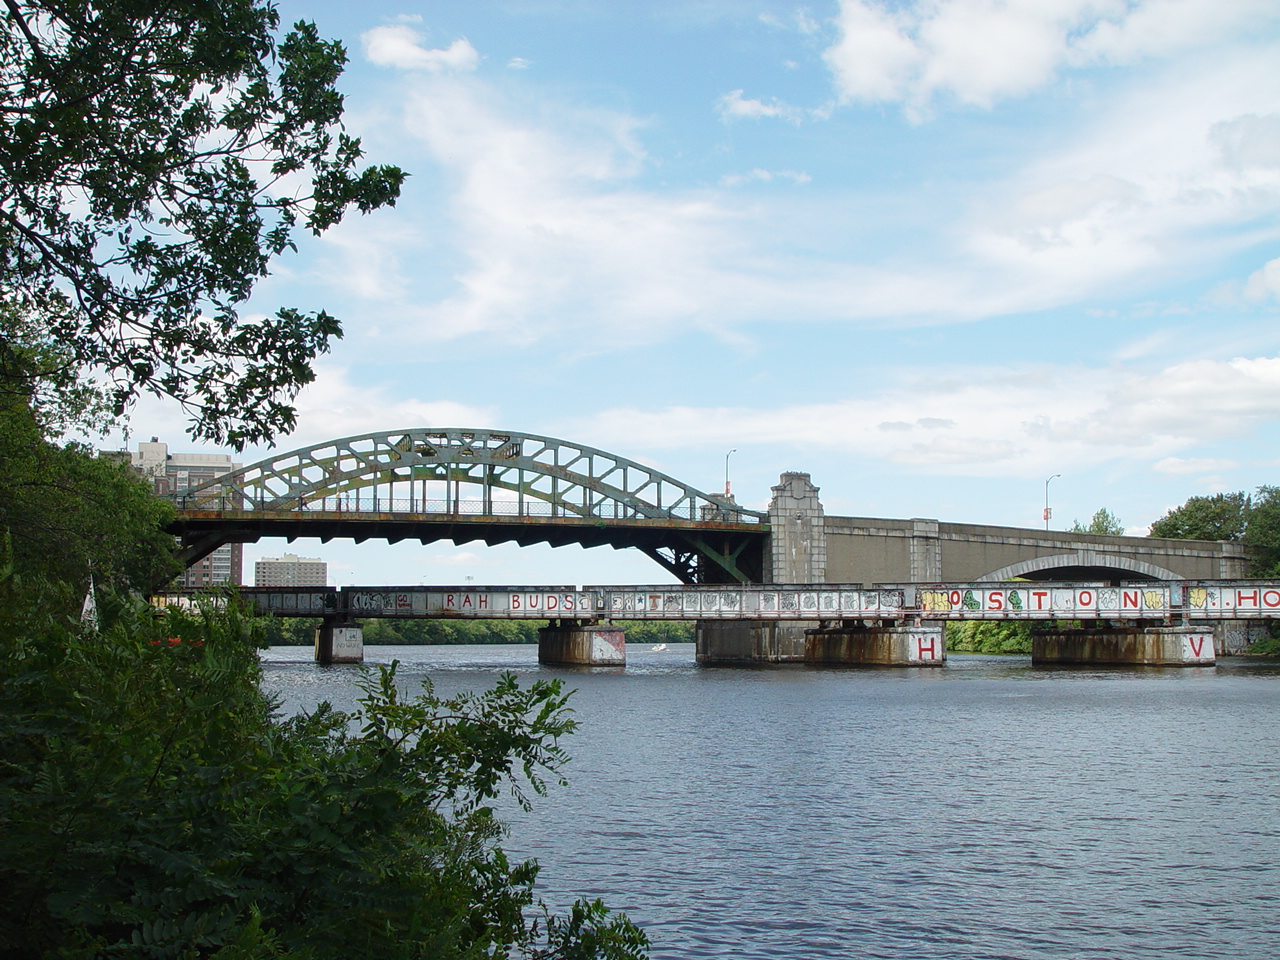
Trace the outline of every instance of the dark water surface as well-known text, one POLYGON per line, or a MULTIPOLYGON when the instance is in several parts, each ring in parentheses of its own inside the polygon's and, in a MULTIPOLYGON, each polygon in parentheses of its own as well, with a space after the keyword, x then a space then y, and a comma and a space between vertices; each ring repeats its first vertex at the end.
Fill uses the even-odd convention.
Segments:
MULTIPOLYGON (((527 679, 564 676, 582 729, 569 740, 568 788, 555 788, 528 814, 512 811, 508 853, 540 859, 540 895, 555 907, 587 895, 629 913, 652 936, 654 958, 1163 958, 1272 960, 1280 949, 1280 665, 1227 659, 1216 668, 1034 669, 1025 658, 952 657, 943 669, 698 668, 690 644, 659 651, 629 647, 626 669, 539 668, 535 646, 367 647, 370 664, 398 658, 407 687, 429 674, 440 693, 485 688, 507 669, 527 679)), ((326 699, 350 707, 357 668, 314 666, 309 649, 275 648, 265 654, 266 683, 293 711, 326 699)))

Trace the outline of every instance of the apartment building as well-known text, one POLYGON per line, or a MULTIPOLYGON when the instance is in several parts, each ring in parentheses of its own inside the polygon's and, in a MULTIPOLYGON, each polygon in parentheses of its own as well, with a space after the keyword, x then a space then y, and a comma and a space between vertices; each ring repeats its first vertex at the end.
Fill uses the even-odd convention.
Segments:
MULTIPOLYGON (((229 455, 221 454, 169 452, 168 445, 153 436, 149 442, 138 443, 138 451, 128 453, 133 467, 153 484, 154 491, 160 496, 170 496, 183 493, 240 467, 229 455)), ((239 585, 243 583, 243 549, 241 544, 230 544, 219 548, 207 557, 190 567, 176 582, 178 587, 195 589, 215 585, 239 585)))
POLYGON ((306 558, 286 553, 281 558, 262 558, 255 563, 255 586, 265 587, 328 586, 327 563, 315 558, 306 558))

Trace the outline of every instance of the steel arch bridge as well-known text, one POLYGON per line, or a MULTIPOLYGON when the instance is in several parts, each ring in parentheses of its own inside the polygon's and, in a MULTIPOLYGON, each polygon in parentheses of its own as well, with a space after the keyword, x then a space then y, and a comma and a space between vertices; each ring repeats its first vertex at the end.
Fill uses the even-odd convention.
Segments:
POLYGON ((370 539, 502 543, 634 547, 650 556, 684 583, 762 582, 769 515, 741 508, 727 498, 706 493, 651 468, 604 451, 545 436, 497 430, 420 428, 373 433, 329 441, 264 459, 173 496, 178 514, 172 529, 182 540, 181 560, 190 565, 226 543, 255 542, 264 537, 370 539))

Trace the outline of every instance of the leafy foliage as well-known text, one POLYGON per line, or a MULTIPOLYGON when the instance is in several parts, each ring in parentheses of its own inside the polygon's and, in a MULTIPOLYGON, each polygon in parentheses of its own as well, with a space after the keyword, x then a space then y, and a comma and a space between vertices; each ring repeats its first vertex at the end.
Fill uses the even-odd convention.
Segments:
MULTIPOLYGON (((193 435, 241 446, 289 431, 296 417, 288 402, 312 378, 311 363, 341 331, 333 316, 283 307, 275 315, 246 321, 239 312, 273 257, 292 247, 296 225, 317 234, 338 222, 352 205, 364 213, 395 202, 405 175, 394 166, 359 168, 361 143, 341 131, 342 98, 334 86, 346 59, 341 44, 320 39, 313 24, 300 23, 278 40, 279 17, 271 0, 173 0, 159 5, 149 0, 7 0, 0 32, 0 287, 20 314, 66 348, 75 364, 107 373, 117 413, 141 390, 174 396, 194 414, 193 435)), ((0 329, 0 343, 20 340, 8 319, 0 329)))
POLYGON ((1254 550, 1254 574, 1261 577, 1280 577, 1280 487, 1265 485, 1258 488, 1250 502, 1244 539, 1254 550))
POLYGON ((526 805, 560 777, 566 757, 558 740, 574 728, 558 681, 522 688, 508 675, 488 692, 441 698, 427 685, 420 697, 401 699, 392 667, 367 680, 359 711, 349 716, 323 706, 313 713, 282 721, 260 691, 253 623, 233 611, 153 614, 144 607, 117 604, 111 627, 91 636, 47 612, 10 578, 0 579, 0 884, 0 958, 26 957, 413 958, 637 958, 645 955, 645 935, 622 917, 610 916, 599 902, 576 904, 566 917, 553 917, 532 898, 536 863, 509 863, 497 844, 502 832, 489 803, 505 789, 526 805))
POLYGON ((1018 621, 975 621, 949 622, 945 623, 946 647, 949 652, 993 654, 1028 654, 1032 653, 1031 629, 1029 623, 1018 621))
POLYGON ((1258 488, 1252 496, 1244 492, 1218 494, 1211 497, 1192 497, 1182 506, 1174 509, 1152 525, 1150 536, 1194 539, 1242 541, 1251 547, 1252 561, 1251 574, 1256 577, 1280 577, 1280 487, 1265 485, 1258 488))
POLYGON ((0 533, 8 537, 11 563, 18 576, 58 586, 44 589, 44 600, 63 610, 78 609, 92 575, 97 583, 122 590, 150 588, 173 577, 179 570, 173 551, 173 539, 161 529, 172 518, 172 506, 156 498, 124 462, 94 457, 79 444, 57 444, 44 439, 40 420, 25 392, 0 390, 0 533))
POLYGON ((1151 524, 1150 536, 1156 537, 1213 541, 1222 540, 1234 541, 1243 539, 1250 501, 1246 493, 1235 493, 1191 497, 1180 507, 1170 510, 1167 515, 1151 524))
POLYGON ((1122 535, 1126 532, 1121 520, 1104 507, 1095 512, 1088 525, 1082 525, 1077 519, 1074 523, 1071 532, 1077 533, 1109 535, 1122 535))

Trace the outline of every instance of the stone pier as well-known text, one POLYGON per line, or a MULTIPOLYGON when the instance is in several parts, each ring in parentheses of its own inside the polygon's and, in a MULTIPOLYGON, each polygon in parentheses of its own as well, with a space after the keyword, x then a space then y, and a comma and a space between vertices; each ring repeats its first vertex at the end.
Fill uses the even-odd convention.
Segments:
POLYGON ((363 663, 363 642, 362 627, 354 621, 325 619, 316 631, 314 653, 315 662, 323 664, 363 663))
POLYGON ((620 666, 626 664, 625 635, 622 628, 606 623, 569 619, 549 620, 548 626, 539 629, 539 662, 545 664, 599 666, 620 666))
POLYGON ((1203 666, 1216 664, 1213 627, 1183 626, 1115 626, 1095 628, 1032 631, 1032 662, 1036 664, 1101 664, 1173 666, 1203 666))
POLYGON ((857 622, 807 631, 805 638, 805 663, 825 665, 863 665, 929 667, 945 665, 946 657, 943 624, 935 622, 890 626, 872 625, 857 622))

